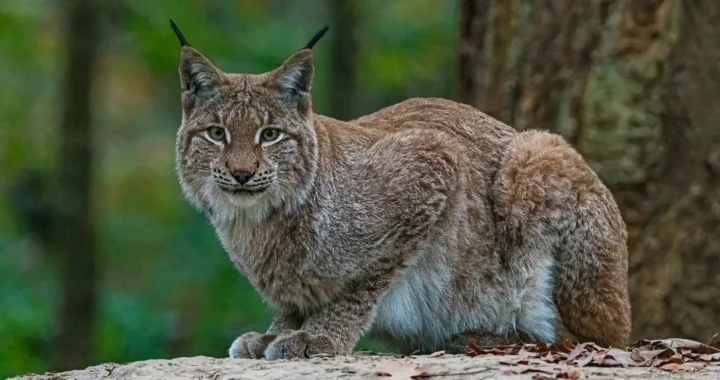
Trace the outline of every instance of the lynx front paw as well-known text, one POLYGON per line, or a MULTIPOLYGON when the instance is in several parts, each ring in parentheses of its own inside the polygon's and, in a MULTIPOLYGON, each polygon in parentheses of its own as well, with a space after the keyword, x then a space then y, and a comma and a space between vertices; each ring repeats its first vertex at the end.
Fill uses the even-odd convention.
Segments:
POLYGON ((229 350, 229 356, 232 358, 259 359, 263 358, 263 354, 268 346, 276 337, 275 335, 267 335, 254 332, 250 332, 242 335, 233 342, 229 350))
POLYGON ((290 333, 278 336, 267 348, 264 353, 265 358, 269 360, 281 359, 304 358, 308 358, 316 354, 336 355, 335 347, 332 341, 328 336, 320 334, 316 335, 303 331, 294 331, 290 333))

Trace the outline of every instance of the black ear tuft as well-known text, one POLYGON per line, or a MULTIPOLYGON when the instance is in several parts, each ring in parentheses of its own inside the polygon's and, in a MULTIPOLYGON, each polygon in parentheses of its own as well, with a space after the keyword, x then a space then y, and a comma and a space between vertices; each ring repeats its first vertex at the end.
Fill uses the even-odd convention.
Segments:
POLYGON ((315 44, 322 38, 329 28, 329 26, 325 26, 315 34, 305 47, 305 49, 312 49, 315 44))
POLYGON ((189 45, 186 40, 182 33, 174 22, 171 18, 169 18, 170 24, 171 27, 174 32, 179 40, 181 44, 181 46, 189 46, 189 45))

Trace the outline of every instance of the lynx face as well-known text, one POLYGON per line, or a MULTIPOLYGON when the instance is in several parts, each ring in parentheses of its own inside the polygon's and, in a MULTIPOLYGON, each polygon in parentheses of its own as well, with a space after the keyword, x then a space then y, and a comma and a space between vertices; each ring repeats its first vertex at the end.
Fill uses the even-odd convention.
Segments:
POLYGON ((176 145, 176 162, 184 194, 198 208, 215 216, 230 217, 241 215, 253 220, 263 220, 274 210, 289 210, 304 202, 307 191, 314 179, 316 167, 317 145, 310 109, 309 87, 312 75, 312 55, 309 50, 303 50, 290 57, 279 69, 260 75, 223 73, 192 47, 184 46, 181 53, 180 71, 182 88, 183 118, 176 145))

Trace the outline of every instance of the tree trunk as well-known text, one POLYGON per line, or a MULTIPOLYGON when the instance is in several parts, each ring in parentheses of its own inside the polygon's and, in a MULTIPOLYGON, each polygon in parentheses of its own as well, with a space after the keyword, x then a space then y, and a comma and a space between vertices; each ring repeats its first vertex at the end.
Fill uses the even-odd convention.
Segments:
POLYGON ((720 208, 717 173, 720 166, 720 128, 713 124, 716 103, 720 98, 715 43, 720 42, 719 5, 712 1, 636 0, 630 1, 608 0, 460 0, 459 65, 460 99, 519 129, 546 129, 560 134, 573 144, 612 190, 629 228, 630 282, 634 336, 680 336, 703 339, 720 326, 720 208))
POLYGON ((333 93, 330 100, 330 115, 341 120, 349 120, 357 116, 355 104, 357 54, 358 56, 357 24, 358 4, 357 0, 329 0, 329 4, 332 34, 330 82, 333 93))
POLYGON ((52 344, 52 367, 56 370, 85 367, 90 363, 93 352, 96 297, 96 263, 92 214, 92 186, 91 174, 92 162, 91 91, 99 40, 100 1, 95 0, 66 0, 65 5, 66 40, 67 56, 62 92, 62 103, 60 129, 60 153, 55 207, 56 217, 53 245, 59 259, 62 290, 59 314, 59 330, 52 344))
POLYGON ((720 50, 720 3, 714 0, 681 1, 680 17, 681 23, 679 38, 669 56, 664 83, 664 111, 662 115, 663 150, 665 151, 662 170, 642 188, 635 191, 635 197, 647 199, 650 204, 643 207, 646 211, 643 223, 636 228, 630 240, 633 299, 633 307, 640 312, 634 320, 645 334, 664 336, 675 335, 706 339, 720 329, 720 126, 720 108, 716 107, 720 99, 720 50))

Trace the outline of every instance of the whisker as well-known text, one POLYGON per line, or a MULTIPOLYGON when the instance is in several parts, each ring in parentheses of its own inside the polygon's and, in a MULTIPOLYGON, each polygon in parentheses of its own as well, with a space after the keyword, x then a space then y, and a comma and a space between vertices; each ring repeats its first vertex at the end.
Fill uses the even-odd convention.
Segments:
POLYGON ((168 166, 171 167, 162 172, 161 176, 163 176, 163 177, 175 172, 177 168, 175 162, 170 162, 168 166))
POLYGON ((199 168, 192 167, 188 168, 188 171, 192 171, 207 174, 213 174, 212 171, 209 170, 204 168, 199 168))

